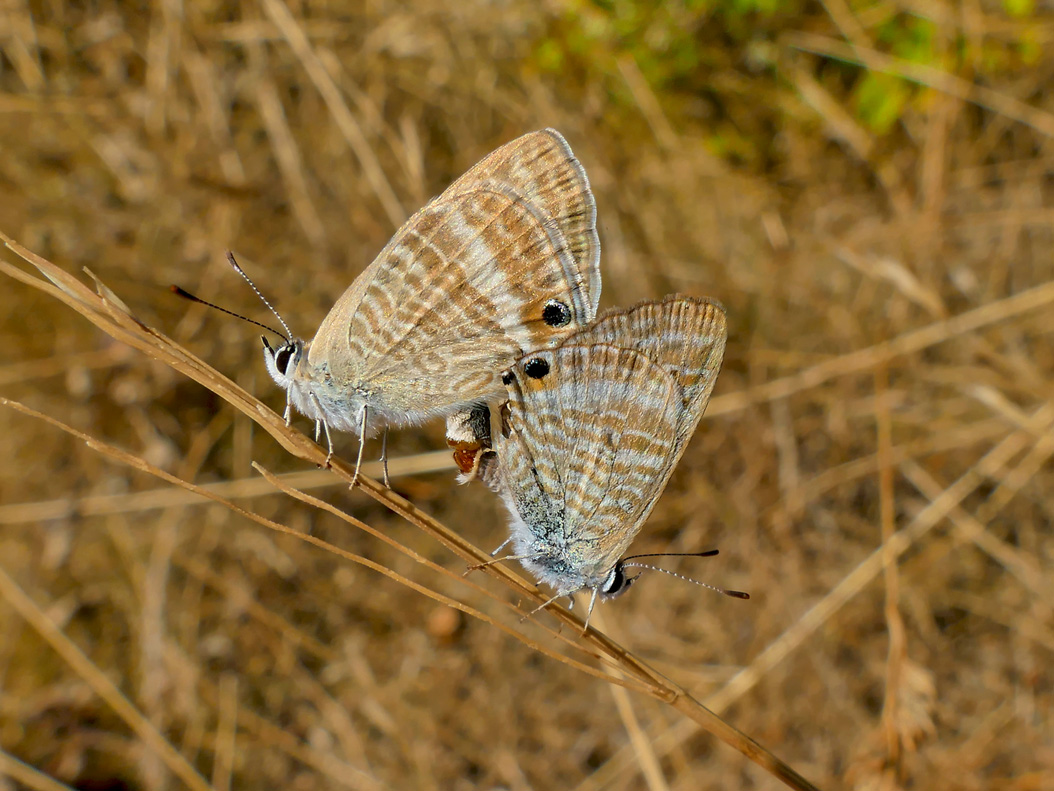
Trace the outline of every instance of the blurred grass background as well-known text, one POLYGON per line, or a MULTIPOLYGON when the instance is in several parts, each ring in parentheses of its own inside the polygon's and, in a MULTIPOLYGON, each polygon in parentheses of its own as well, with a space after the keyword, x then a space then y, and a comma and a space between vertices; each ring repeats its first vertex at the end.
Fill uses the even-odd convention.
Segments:
MULTIPOLYGON (((753 594, 743 604, 655 574, 603 609, 604 628, 824 788, 1054 788, 1054 614, 1052 309, 1014 312, 1013 296, 1052 282, 1053 14, 1029 1, 747 0, 351 3, 10 2, 0 10, 0 229, 70 271, 90 266, 143 317, 281 409, 252 328, 172 298, 169 282, 266 321, 262 308, 222 259, 231 247, 298 333, 307 336, 402 220, 487 152, 529 129, 558 127, 587 169, 598 203, 606 307, 676 291, 718 297, 729 309, 729 351, 710 411, 635 547, 642 551, 722 549, 719 559, 674 565, 682 573, 753 594), (876 552, 895 530, 907 536, 899 559, 883 568, 876 552), (968 331, 946 318, 974 315, 968 331)), ((127 499, 156 486, 48 427, 0 410, 0 566, 217 788, 627 789, 778 788, 778 783, 653 700, 628 698, 412 592, 210 506, 127 499)), ((199 386, 113 343, 65 309, 9 279, 0 290, 0 391, 202 483, 253 479, 252 459, 280 471, 304 468, 199 386)), ((72 787, 96 790, 179 787, 157 760, 9 605, 0 600, 0 749, 72 787)), ((506 518, 491 493, 442 473, 398 478, 395 488, 484 547, 501 543, 506 518)), ((252 499, 255 510, 416 575, 417 566, 276 494, 252 499)), ((323 494, 441 563, 456 561, 370 501, 339 486, 323 494)), ((443 448, 441 425, 392 434, 394 457, 443 448)))

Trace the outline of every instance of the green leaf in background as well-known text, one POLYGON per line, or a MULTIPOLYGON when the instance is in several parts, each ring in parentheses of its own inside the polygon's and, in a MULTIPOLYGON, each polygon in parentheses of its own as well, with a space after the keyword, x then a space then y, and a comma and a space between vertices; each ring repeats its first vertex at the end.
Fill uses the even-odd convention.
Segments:
POLYGON ((880 134, 886 134, 899 119, 911 95, 911 89, 902 79, 889 75, 877 73, 867 73, 857 84, 853 96, 854 106, 858 117, 870 130, 880 134))
POLYGON ((1032 16, 1034 12, 1034 0, 1003 0, 1003 8, 1009 16, 1018 18, 1032 16))

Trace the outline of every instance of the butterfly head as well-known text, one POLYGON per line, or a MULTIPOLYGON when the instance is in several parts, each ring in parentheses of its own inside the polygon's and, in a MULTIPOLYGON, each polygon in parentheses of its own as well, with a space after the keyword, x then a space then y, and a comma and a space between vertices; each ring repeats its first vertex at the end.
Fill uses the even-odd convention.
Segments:
POLYGON ((515 556, 521 560, 522 565, 539 580, 555 590, 560 595, 569 595, 581 590, 591 590, 603 600, 615 598, 625 592, 639 575, 628 576, 621 560, 611 565, 610 561, 597 558, 580 543, 546 540, 517 529, 515 517, 512 526, 513 543, 516 549, 515 556))
MULTIPOLYGON (((308 358, 312 343, 293 338, 274 348, 263 338, 265 364, 272 380, 287 393, 287 406, 285 417, 288 422, 291 409, 332 429, 370 435, 380 426, 372 408, 367 410, 367 395, 360 391, 335 386, 329 374, 327 363, 315 364, 308 358)), ((382 410, 379 415, 386 422, 393 422, 382 410)))
POLYGON ((293 383, 296 370, 304 356, 306 349, 305 343, 299 339, 291 339, 276 347, 272 347, 264 336, 262 340, 264 346, 265 364, 269 373, 275 382, 285 390, 289 390, 293 383))
POLYGON ((522 564, 540 580, 556 590, 556 594, 541 605, 540 610, 562 595, 571 597, 569 608, 574 605, 573 593, 584 590, 591 592, 588 608, 585 616, 584 631, 587 630, 592 613, 598 599, 605 601, 618 597, 626 591, 639 575, 626 576, 624 562, 620 559, 605 573, 594 564, 577 562, 572 553, 554 551, 541 549, 538 554, 519 557, 522 564))
POLYGON ((640 575, 639 573, 635 575, 629 576, 626 574, 624 562, 620 559, 611 569, 607 577, 596 590, 605 599, 612 599, 624 594, 632 584, 640 575))

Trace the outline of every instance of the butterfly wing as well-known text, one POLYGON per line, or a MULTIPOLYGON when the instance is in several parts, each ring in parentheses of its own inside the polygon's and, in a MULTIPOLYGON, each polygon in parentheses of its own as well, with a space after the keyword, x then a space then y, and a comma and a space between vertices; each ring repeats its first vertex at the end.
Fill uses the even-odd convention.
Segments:
POLYGON ((449 413, 454 406, 502 394, 499 376, 525 350, 553 345, 593 319, 599 292, 599 247, 595 227, 595 207, 584 172, 559 134, 548 130, 524 136, 492 153, 409 220, 355 283, 347 290, 321 325, 309 352, 310 363, 369 395, 374 410, 396 422, 409 422, 428 415, 449 413))
POLYGON ((567 580, 545 579, 559 589, 600 585, 635 537, 667 483, 674 467, 673 455, 682 405, 681 389, 667 372, 637 351, 602 344, 584 345, 572 343, 521 358, 508 375, 509 406, 505 430, 495 445, 505 493, 540 544, 557 549, 567 569, 567 580))
POLYGON ((672 376, 683 392, 683 408, 679 420, 674 464, 679 459, 706 407, 720 371, 727 335, 725 312, 720 304, 711 300, 680 295, 670 295, 663 300, 643 302, 630 308, 611 311, 604 314, 591 326, 576 334, 568 343, 604 343, 641 352, 672 376))
POLYGON ((599 267, 600 248, 596 228, 596 207, 585 170, 575 156, 565 138, 555 129, 549 128, 522 136, 491 153, 450 186, 442 197, 448 197, 477 189, 480 184, 515 185, 520 193, 540 210, 541 215, 551 219, 560 230, 574 263, 574 278, 583 284, 591 320, 596 313, 601 291, 601 279, 599 267))

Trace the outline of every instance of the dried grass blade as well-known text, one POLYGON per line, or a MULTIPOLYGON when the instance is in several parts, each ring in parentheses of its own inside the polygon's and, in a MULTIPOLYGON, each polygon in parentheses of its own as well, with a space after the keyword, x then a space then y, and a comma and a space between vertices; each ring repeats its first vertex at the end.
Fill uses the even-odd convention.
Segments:
POLYGON ((196 791, 211 791, 210 785, 165 738, 106 675, 36 604, 15 580, 0 565, 0 594, 12 607, 132 730, 145 746, 162 760, 171 772, 190 788, 196 791))
POLYGON ((0 778, 7 777, 33 791, 75 791, 68 786, 50 777, 39 770, 4 751, 0 750, 0 778))
MULTIPOLYGON (((93 293, 74 278, 0 233, 0 240, 56 284, 52 286, 0 260, 2 271, 68 304, 109 334, 184 373, 247 414, 293 455, 323 466, 326 460, 326 452, 295 430, 254 397, 164 335, 139 323, 117 303, 93 293)), ((687 693, 605 635, 590 627, 581 637, 582 642, 636 681, 615 679, 607 673, 565 657, 559 658, 590 675, 643 691, 667 703, 796 789, 816 788, 785 763, 721 719, 687 693)), ((352 562, 368 567, 426 596, 492 624, 541 653, 558 655, 480 612, 418 584, 378 564, 270 521, 148 464, 144 461, 17 403, 0 398, 1 402, 44 420, 84 440, 92 448, 143 471, 221 503, 246 518, 318 546, 352 562)), ((470 563, 484 563, 490 556, 376 481, 359 475, 360 489, 430 535, 470 563)), ((541 602, 541 594, 499 563, 485 567, 485 571, 526 596, 541 602)), ((553 604, 546 611, 558 620, 582 633, 584 623, 565 608, 553 604)), ((341 459, 334 457, 329 469, 350 484, 353 478, 353 468, 341 459)))
MULTIPOLYGON (((90 495, 78 498, 65 498, 0 505, 0 525, 7 525, 66 518, 74 515, 89 516, 108 514, 123 514, 206 504, 210 502, 193 493, 169 487, 159 487, 131 493, 108 495, 90 495)), ((456 469, 449 451, 435 451, 392 460, 388 463, 391 477, 456 469)), ((251 499, 276 493, 273 485, 258 477, 251 477, 202 485, 204 489, 232 499, 251 499)), ((309 470, 284 474, 278 477, 285 484, 301 490, 345 485, 327 470, 309 470)), ((363 463, 365 474, 380 473, 382 466, 380 461, 363 463)))
MULTIPOLYGON (((991 449, 982 459, 915 516, 911 523, 896 533, 888 544, 876 549, 838 584, 759 654, 751 663, 733 676, 722 689, 708 697, 704 703, 717 712, 721 712, 753 688, 767 672, 781 662, 846 603, 882 572, 888 551, 897 558, 924 536, 985 480, 999 471, 1034 438, 1039 426, 1048 431, 1054 421, 1054 405, 1045 405, 1032 414, 1033 425, 1028 429, 1013 432, 991 449)), ((602 787, 613 778, 623 776, 636 765, 632 746, 620 749, 585 782, 579 785, 577 791, 591 791, 602 787)), ((692 724, 681 722, 652 735, 653 748, 660 757, 675 750, 698 731, 692 724)), ((698 723, 707 731, 714 733, 707 724, 698 723)))
POLYGON ((1030 127, 1044 136, 1054 137, 1054 115, 995 90, 966 80, 922 63, 916 63, 890 56, 876 50, 862 47, 852 47, 833 38, 813 33, 793 32, 783 36, 783 44, 797 49, 859 66, 875 72, 890 74, 942 92, 1009 118, 1030 127))
POLYGON ((1043 307, 1054 301, 1054 280, 1002 299, 988 303, 945 320, 937 321, 871 346, 829 359, 789 376, 769 381, 762 385, 712 398, 708 408, 708 416, 738 411, 754 404, 782 398, 820 385, 835 378, 866 371, 900 356, 914 353, 956 337, 1043 307))
MULTIPOLYGON (((305 534, 261 516, 217 495, 156 467, 138 457, 75 429, 53 418, 15 401, 0 397, 0 403, 32 417, 40 419, 84 441, 90 448, 117 461, 198 494, 224 506, 243 517, 279 533, 293 537, 322 549, 343 559, 371 569, 414 591, 493 626, 522 642, 530 648, 594 677, 666 700, 672 693, 667 686, 659 682, 651 685, 634 681, 613 679, 602 671, 557 653, 531 639, 521 632, 494 619, 481 611, 418 583, 374 561, 347 551, 314 536, 305 534)), ((407 549, 409 554, 427 565, 434 565, 407 549)), ((381 536, 379 532, 367 527, 371 534, 381 536)), ((314 499, 304 495, 305 501, 314 499)))

